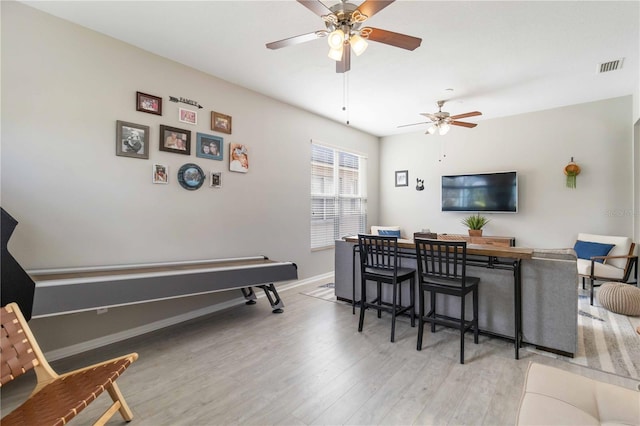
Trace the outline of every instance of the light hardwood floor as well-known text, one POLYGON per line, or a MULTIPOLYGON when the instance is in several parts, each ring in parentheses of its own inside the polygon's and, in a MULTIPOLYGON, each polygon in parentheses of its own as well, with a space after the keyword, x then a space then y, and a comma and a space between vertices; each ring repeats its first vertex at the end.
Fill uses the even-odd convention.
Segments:
MULTIPOLYGON (((465 424, 514 425, 526 369, 530 361, 552 365, 590 377, 635 389, 637 381, 593 370, 523 350, 519 361, 513 358, 513 347, 510 342, 482 336, 477 346, 469 335, 466 344, 466 365, 458 364, 459 337, 455 331, 445 330, 432 334, 426 328, 423 351, 416 351, 417 328, 410 328, 408 320, 398 320, 395 343, 389 343, 390 319, 387 315, 378 320, 374 312, 367 312, 363 334, 357 332, 358 315, 352 315, 350 305, 329 302, 300 294, 315 288, 317 283, 280 292, 286 305, 284 314, 273 314, 265 298, 252 306, 240 306, 53 363, 57 372, 63 372, 120 354, 136 351, 141 356, 117 382, 135 415, 131 425, 267 425, 352 424, 356 425, 465 424)), ((30 375, 2 388, 2 412, 7 413, 31 391, 35 379, 30 375)), ((78 425, 91 424, 108 405, 109 397, 105 392, 71 423, 78 425)), ((125 424, 117 413, 108 424, 125 424)))

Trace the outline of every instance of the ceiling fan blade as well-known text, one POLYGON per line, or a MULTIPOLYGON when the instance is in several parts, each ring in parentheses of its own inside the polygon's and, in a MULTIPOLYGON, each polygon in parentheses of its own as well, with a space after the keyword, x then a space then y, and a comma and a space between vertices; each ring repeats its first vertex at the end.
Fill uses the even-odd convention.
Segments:
POLYGON ((342 60, 340 61, 336 61, 336 73, 344 73, 349 71, 350 69, 350 54, 351 50, 349 45, 346 43, 343 47, 343 53, 342 60))
POLYGON ((475 116, 482 115, 482 113, 478 111, 473 111, 475 112, 470 112, 453 116, 449 117, 452 119, 454 119, 465 118, 475 116))
POLYGON ((420 46, 422 39, 407 35, 393 32, 376 28, 366 27, 372 30, 367 39, 374 41, 405 49, 410 50, 414 50, 420 46))
POLYGON ((461 126, 469 128, 473 128, 477 126, 477 123, 470 123, 458 121, 453 120, 455 121, 451 121, 450 124, 453 125, 461 126))
POLYGON ((435 122, 436 120, 437 122, 438 118, 435 114, 427 113, 420 113, 420 115, 422 115, 426 117, 435 122))
POLYGON ((418 125, 425 124, 429 124, 433 122, 420 122, 418 123, 409 124, 401 125, 397 126, 397 128, 413 126, 418 125))
POLYGON ((294 45, 299 44, 320 38, 323 36, 318 34, 320 32, 314 32, 310 33, 296 36, 273 42, 267 43, 266 47, 270 49, 277 49, 294 45))
POLYGON ((321 17, 328 14, 334 13, 319 0, 296 0, 301 4, 307 8, 314 13, 321 17))
POLYGON ((381 10, 388 6, 396 0, 388 0, 384 1, 378 0, 367 0, 356 9, 369 18, 370 18, 381 10))

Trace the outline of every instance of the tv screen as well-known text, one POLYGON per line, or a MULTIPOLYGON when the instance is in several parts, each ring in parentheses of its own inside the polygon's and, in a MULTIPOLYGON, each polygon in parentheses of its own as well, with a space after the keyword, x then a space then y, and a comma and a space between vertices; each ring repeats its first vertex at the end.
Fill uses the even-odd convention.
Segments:
POLYGON ((442 186, 441 190, 442 202, 442 211, 479 212, 517 212, 518 195, 517 172, 502 172, 475 174, 442 176, 442 186))

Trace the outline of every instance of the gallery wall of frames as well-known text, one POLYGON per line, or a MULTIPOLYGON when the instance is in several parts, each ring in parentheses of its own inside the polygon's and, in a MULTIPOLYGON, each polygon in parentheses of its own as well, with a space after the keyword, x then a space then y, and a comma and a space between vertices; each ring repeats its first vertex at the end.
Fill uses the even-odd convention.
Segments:
MULTIPOLYGON (((136 111, 166 117, 166 124, 159 125, 157 136, 154 141, 152 129, 149 125, 116 120, 116 155, 144 160, 149 160, 149 152, 157 146, 157 150, 190 157, 195 152, 196 162, 186 161, 178 170, 172 171, 166 163, 154 163, 150 165, 150 183, 167 185, 176 182, 184 189, 194 191, 202 187, 222 188, 222 170, 227 168, 221 165, 227 164, 230 172, 249 173, 249 148, 244 144, 235 142, 225 143, 223 136, 197 131, 206 126, 209 132, 232 135, 232 116, 213 111, 205 115, 202 105, 196 101, 180 97, 169 96, 168 100, 173 103, 186 105, 168 109, 177 111, 174 117, 166 114, 167 108, 163 108, 163 97, 136 91, 136 111), (208 162, 207 160, 221 161, 217 164, 208 162)), ((142 114, 139 122, 144 122, 142 114)))

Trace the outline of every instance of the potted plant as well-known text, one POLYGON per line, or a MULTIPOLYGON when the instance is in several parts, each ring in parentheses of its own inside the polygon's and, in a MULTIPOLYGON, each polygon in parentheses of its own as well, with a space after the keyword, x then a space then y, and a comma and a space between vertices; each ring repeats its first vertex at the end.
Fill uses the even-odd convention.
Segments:
POLYGON ((580 167, 573 161, 573 157, 571 157, 571 162, 564 168, 564 172, 566 176, 566 186, 569 188, 576 189, 576 177, 581 171, 580 167))
POLYGON ((476 215, 472 215, 462 219, 461 223, 467 226, 468 230, 470 236, 482 236, 482 229, 490 220, 483 216, 478 213, 476 215))

